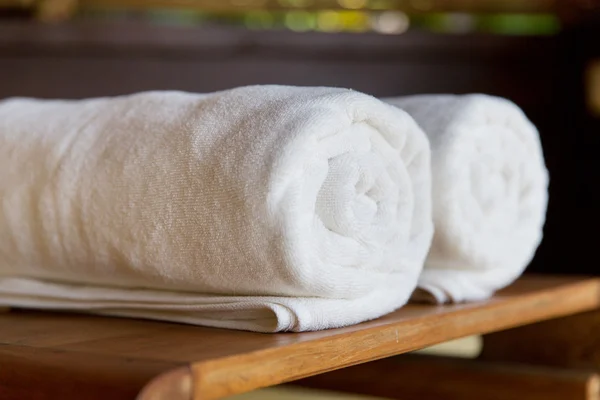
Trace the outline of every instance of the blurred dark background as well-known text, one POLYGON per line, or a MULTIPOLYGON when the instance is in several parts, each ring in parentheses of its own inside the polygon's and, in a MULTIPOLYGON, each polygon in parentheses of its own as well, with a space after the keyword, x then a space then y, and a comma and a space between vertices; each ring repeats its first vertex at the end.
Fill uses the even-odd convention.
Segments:
POLYGON ((600 226, 600 45, 600 5, 598 0, 324 0, 0 0, 0 98, 15 96, 74 98, 122 94, 151 89, 175 89, 204 92, 251 84, 327 85, 352 88, 378 96, 426 93, 460 93, 481 92, 509 98, 521 106, 540 130, 551 178, 550 199, 545 239, 528 271, 596 274, 600 269, 595 264, 596 229, 600 226))

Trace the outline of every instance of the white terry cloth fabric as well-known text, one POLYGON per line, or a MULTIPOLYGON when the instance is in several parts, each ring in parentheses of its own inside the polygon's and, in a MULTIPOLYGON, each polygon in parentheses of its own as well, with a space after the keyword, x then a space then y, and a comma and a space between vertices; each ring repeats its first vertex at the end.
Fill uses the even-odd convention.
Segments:
POLYGON ((149 92, 127 96, 76 101, 48 101, 18 98, 0 101, 0 305, 85 311, 260 331, 307 331, 343 326, 375 318, 404 305, 414 288, 432 238, 430 155, 426 136, 408 114, 369 96, 346 89, 255 86, 203 95, 175 92, 149 92))
POLYGON ((505 99, 484 95, 425 95, 386 99, 390 103, 408 112, 420 125, 428 136, 432 150, 433 210, 435 234, 418 286, 433 296, 436 303, 455 302, 483 299, 515 280, 524 270, 532 258, 541 240, 548 199, 548 175, 537 130, 516 105, 505 99))

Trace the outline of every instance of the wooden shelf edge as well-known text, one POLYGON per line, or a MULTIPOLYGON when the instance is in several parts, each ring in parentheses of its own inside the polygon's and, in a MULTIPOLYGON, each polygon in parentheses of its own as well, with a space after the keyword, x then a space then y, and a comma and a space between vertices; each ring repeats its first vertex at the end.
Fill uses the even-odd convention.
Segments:
POLYGON ((361 325, 341 329, 338 335, 287 345, 285 349, 273 348, 191 364, 194 386, 194 400, 217 399, 303 378, 387 357, 405 353, 450 340, 476 334, 484 334, 600 308, 600 278, 592 278, 563 284, 553 288, 511 297, 501 295, 498 302, 493 301, 480 307, 476 304, 471 304, 452 312, 422 317, 385 324, 385 316, 380 324, 376 323, 371 327, 361 325), (432 332, 443 331, 444 335, 427 335, 432 332))
POLYGON ((161 374, 149 382, 140 392, 135 400, 191 400, 194 398, 193 391, 194 384, 190 367, 180 367, 161 374))

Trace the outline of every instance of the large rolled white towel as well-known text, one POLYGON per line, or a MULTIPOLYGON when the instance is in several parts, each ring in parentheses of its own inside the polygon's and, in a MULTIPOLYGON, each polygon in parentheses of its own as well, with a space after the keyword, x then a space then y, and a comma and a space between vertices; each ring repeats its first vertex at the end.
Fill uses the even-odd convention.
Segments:
POLYGON ((508 100, 491 96, 474 94, 461 96, 447 95, 425 95, 386 99, 390 103, 399 107, 411 114, 424 130, 429 139, 432 151, 433 211, 435 234, 419 286, 434 297, 437 302, 477 300, 487 298, 496 290, 509 284, 521 274, 531 260, 541 240, 548 199, 548 175, 537 130, 516 105, 508 100))
POLYGON ((260 331, 306 331, 342 326, 377 317, 404 305, 414 288, 432 238, 430 156, 426 136, 408 114, 369 96, 351 90, 273 86, 254 86, 203 95, 175 92, 150 92, 128 96, 77 101, 7 100, 0 103, 0 305, 86 311, 260 331))

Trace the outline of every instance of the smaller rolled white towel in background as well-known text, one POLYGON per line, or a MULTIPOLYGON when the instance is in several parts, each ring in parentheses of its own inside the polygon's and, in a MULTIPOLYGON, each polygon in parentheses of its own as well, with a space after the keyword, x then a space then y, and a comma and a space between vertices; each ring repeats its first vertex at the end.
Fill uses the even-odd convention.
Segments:
POLYGON ((432 150, 433 212, 435 232, 433 242, 418 286, 433 296, 436 302, 480 300, 488 297, 495 291, 511 283, 522 273, 533 257, 542 237, 548 198, 548 175, 538 132, 519 107, 505 99, 484 95, 423 95, 386 99, 384 100, 408 112, 422 127, 429 138, 432 150))

